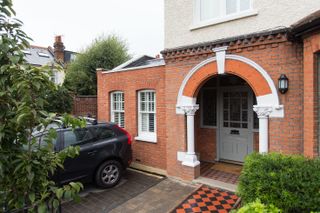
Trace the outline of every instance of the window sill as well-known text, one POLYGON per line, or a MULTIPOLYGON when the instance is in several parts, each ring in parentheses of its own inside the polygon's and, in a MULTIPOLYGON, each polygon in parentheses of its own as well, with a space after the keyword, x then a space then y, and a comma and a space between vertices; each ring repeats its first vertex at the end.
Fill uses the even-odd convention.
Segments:
POLYGON ((253 10, 249 10, 251 11, 248 11, 232 15, 228 15, 228 16, 212 20, 206 21, 202 21, 194 24, 190 27, 190 31, 196 30, 199 29, 206 27, 215 25, 235 20, 258 15, 258 11, 253 10))
POLYGON ((135 140, 140 141, 153 143, 157 143, 157 138, 155 137, 148 137, 142 136, 138 136, 134 138, 135 140))

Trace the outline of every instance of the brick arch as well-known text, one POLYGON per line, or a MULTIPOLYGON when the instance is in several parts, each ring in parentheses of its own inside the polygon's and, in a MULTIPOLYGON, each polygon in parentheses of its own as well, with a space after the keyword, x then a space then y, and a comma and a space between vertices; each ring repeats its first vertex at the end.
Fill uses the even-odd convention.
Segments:
MULTIPOLYGON (((253 67, 247 64, 237 60, 231 59, 227 59, 225 66, 225 73, 232 74, 240 77, 246 81, 250 85, 254 92, 257 97, 267 95, 273 93, 266 79, 253 67)), ((215 75, 218 75, 217 66, 217 61, 213 61, 203 66, 194 73, 188 81, 183 90, 183 95, 189 97, 196 97, 199 89, 202 84, 209 78, 215 75)))
POLYGON ((183 111, 179 110, 181 106, 194 105, 196 104, 196 97, 199 89, 204 82, 209 78, 213 76, 221 73, 227 73, 239 76, 243 79, 250 85, 254 92, 257 98, 257 105, 262 106, 269 106, 275 109, 274 112, 278 111, 280 113, 271 113, 270 117, 283 117, 283 110, 281 109, 282 105, 279 105, 279 100, 278 93, 273 81, 267 72, 259 65, 253 61, 249 59, 242 56, 234 55, 226 55, 225 58, 222 72, 219 68, 216 57, 210 58, 202 62, 189 71, 189 72, 183 81, 180 87, 177 100, 177 113, 182 115, 183 111))

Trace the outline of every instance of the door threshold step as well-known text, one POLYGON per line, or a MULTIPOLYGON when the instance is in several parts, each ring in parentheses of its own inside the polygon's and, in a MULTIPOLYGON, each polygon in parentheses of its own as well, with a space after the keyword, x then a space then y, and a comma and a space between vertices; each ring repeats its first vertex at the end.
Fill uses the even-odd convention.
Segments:
POLYGON ((216 188, 218 188, 226 190, 233 192, 236 192, 237 186, 236 184, 225 183, 225 182, 220 181, 204 177, 200 176, 200 177, 192 181, 195 183, 198 183, 203 184, 216 188))

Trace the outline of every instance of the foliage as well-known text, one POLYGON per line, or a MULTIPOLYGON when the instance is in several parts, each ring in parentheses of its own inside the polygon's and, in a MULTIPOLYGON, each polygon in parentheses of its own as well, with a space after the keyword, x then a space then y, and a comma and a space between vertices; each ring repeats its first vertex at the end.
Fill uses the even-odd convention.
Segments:
POLYGON ((82 53, 78 55, 75 60, 68 65, 66 73, 66 77, 64 83, 67 88, 79 95, 96 95, 97 86, 96 71, 97 68, 103 68, 108 70, 112 69, 117 66, 130 59, 128 52, 127 44, 122 39, 115 35, 111 35, 103 38, 103 36, 97 39, 82 53))
POLYGON ((277 153, 263 154, 253 153, 247 157, 239 180, 238 193, 241 197, 244 203, 248 203, 260 199, 262 203, 269 205, 269 204, 273 204, 285 212, 307 212, 320 210, 320 159, 307 159, 302 156, 290 155, 285 155, 277 153))
POLYGON ((242 207, 239 210, 235 211, 232 212, 236 213, 279 213, 282 211, 273 205, 268 205, 262 204, 260 200, 258 198, 256 201, 249 203, 242 207))
MULTIPOLYGON (((46 212, 47 208, 46 203, 49 202, 55 209, 59 204, 60 200, 64 198, 78 198, 77 194, 82 187, 81 183, 71 183, 65 186, 57 187, 53 181, 50 181, 48 177, 58 168, 63 167, 64 158, 77 156, 80 148, 74 147, 70 147, 59 153, 53 152, 53 146, 52 142, 56 134, 55 130, 46 128, 55 115, 46 113, 43 109, 45 101, 42 95, 43 91, 54 90, 54 85, 50 80, 50 67, 33 67, 25 63, 22 50, 28 47, 29 38, 21 29, 22 22, 14 18, 15 14, 13 9, 11 0, 0 0, 0 113, 0 211, 19 209, 27 207, 31 207, 30 211, 46 212), (48 135, 44 138, 45 144, 34 149, 37 144, 37 140, 32 133, 36 126, 37 130, 44 129, 48 130, 48 135)), ((67 114, 64 119, 65 123, 72 124, 73 127, 78 126, 83 126, 84 122, 70 117, 67 114)))
POLYGON ((44 105, 44 109, 49 112, 57 113, 62 114, 66 113, 70 113, 72 109, 73 103, 73 98, 69 91, 63 86, 58 86, 53 90, 47 91, 44 98, 46 101, 44 105))

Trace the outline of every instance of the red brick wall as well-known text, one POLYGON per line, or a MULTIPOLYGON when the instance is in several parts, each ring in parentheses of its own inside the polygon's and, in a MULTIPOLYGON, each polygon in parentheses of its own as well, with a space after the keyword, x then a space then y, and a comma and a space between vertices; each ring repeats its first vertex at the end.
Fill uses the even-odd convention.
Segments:
POLYGON ((138 136, 137 123, 137 91, 145 89, 154 89, 156 92, 156 107, 157 143, 152 143, 134 140, 132 145, 133 149, 133 161, 146 165, 162 169, 166 169, 166 131, 167 127, 171 128, 171 125, 166 125, 165 121, 164 82, 165 77, 164 66, 151 68, 141 69, 137 71, 125 71, 105 74, 100 71, 97 73, 98 83, 98 119, 108 121, 110 120, 110 110, 109 97, 111 91, 123 91, 125 100, 125 129, 134 137, 138 136))
POLYGON ((203 161, 212 162, 216 160, 216 129, 212 128, 201 128, 200 114, 200 110, 199 109, 196 113, 195 118, 195 134, 196 152, 200 153, 200 160, 203 161))
POLYGON ((304 46, 303 52, 304 60, 304 67, 303 71, 304 77, 304 125, 304 155, 311 157, 318 156, 318 135, 317 131, 318 127, 318 119, 319 119, 317 115, 318 111, 318 91, 317 87, 318 87, 317 81, 318 77, 317 72, 316 57, 315 53, 319 53, 320 49, 320 32, 309 35, 303 40, 304 46))
MULTIPOLYGON (((284 105, 285 118, 271 118, 269 124, 269 146, 271 151, 277 151, 292 154, 303 154, 303 82, 300 80, 303 78, 302 69, 302 45, 298 43, 294 43, 287 41, 282 41, 273 43, 241 48, 230 48, 228 51, 229 54, 237 54, 248 58, 254 61, 263 67, 269 74, 277 87, 280 74, 286 74, 290 81, 289 91, 283 95, 279 93, 280 103, 284 105)), ((207 53, 181 58, 168 59, 166 63, 166 117, 167 123, 171 123, 174 128, 167 129, 168 146, 167 147, 167 169, 168 173, 174 176, 183 176, 183 172, 179 162, 176 159, 177 151, 185 151, 186 147, 186 140, 185 117, 182 115, 176 115, 175 108, 178 92, 183 79, 190 70, 199 63, 208 58, 214 56, 214 53, 207 53)), ((255 149, 258 149, 258 134, 254 133, 255 149)), ((199 148, 199 138, 197 138, 197 150, 206 149, 204 148, 199 148)), ((208 134, 213 135, 213 132, 208 132, 208 134)), ((211 158, 212 156, 204 156, 211 158)), ((210 149, 214 149, 212 146, 210 149)))
MULTIPOLYGON (((192 179, 192 175, 198 174, 198 169, 193 170, 188 167, 182 166, 181 162, 177 160, 177 151, 186 151, 186 116, 176 114, 177 95, 183 80, 190 70, 205 59, 215 55, 211 52, 196 52, 186 56, 166 59, 166 66, 139 70, 105 74, 98 72, 98 118, 102 120, 109 120, 109 92, 116 90, 122 90, 125 94, 125 122, 126 128, 133 136, 137 136, 137 109, 136 102, 138 89, 155 89, 157 96, 157 128, 158 144, 153 144, 137 141, 133 142, 134 158, 143 164, 167 170, 168 175, 186 179, 192 179)), ((280 104, 284 104, 284 118, 269 118, 269 143, 270 151, 274 151, 291 154, 302 154, 315 156, 316 151, 315 140, 316 127, 315 82, 314 68, 306 66, 312 59, 305 60, 305 69, 303 69, 303 49, 307 53, 314 53, 315 44, 310 40, 312 48, 308 47, 306 41, 304 49, 302 43, 295 43, 283 40, 269 40, 265 43, 256 43, 240 47, 236 45, 229 48, 228 53, 244 56, 256 62, 266 70, 276 85, 281 74, 285 74, 289 79, 289 91, 285 94, 279 94, 280 104), (303 80, 305 76, 305 84, 303 80)), ((200 129, 199 124, 199 112, 196 114, 196 148, 203 160, 215 159, 215 142, 209 143, 208 138, 215 138, 215 129, 200 129)), ((254 149, 258 151, 258 133, 254 133, 254 149)))
POLYGON ((88 114, 89 114, 94 117, 98 116, 97 115, 97 96, 75 96, 73 100, 73 105, 72 114, 78 116, 88 116, 88 114))

